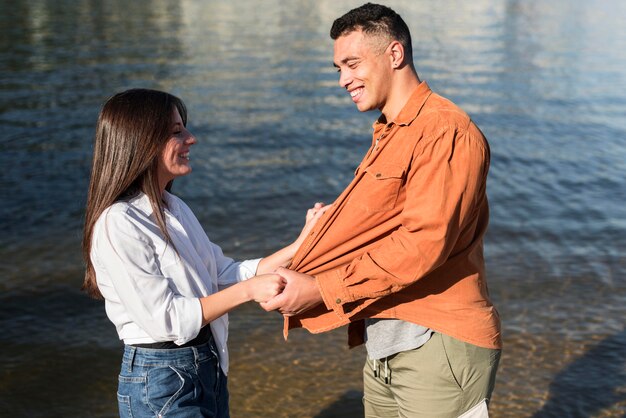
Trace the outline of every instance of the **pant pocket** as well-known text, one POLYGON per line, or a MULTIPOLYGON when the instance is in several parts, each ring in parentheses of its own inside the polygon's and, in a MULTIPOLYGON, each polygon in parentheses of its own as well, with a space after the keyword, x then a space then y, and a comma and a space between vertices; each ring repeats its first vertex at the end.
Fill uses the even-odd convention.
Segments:
POLYGON ((119 413, 121 418, 125 418, 142 415, 150 412, 143 401, 143 396, 142 396, 146 383, 146 379, 144 374, 140 372, 135 372, 135 374, 128 375, 120 374, 118 378, 118 387, 117 394, 119 413))
POLYGON ((442 344, 445 350, 450 366, 450 371, 454 376, 463 392, 464 410, 468 409, 484 399, 490 399, 491 394, 495 383, 495 379, 500 351, 476 346, 472 344, 464 342, 448 336, 442 335, 442 344))
POLYGON ((131 401, 130 396, 126 395, 122 395, 118 392, 117 394, 118 406, 120 418, 132 418, 133 416, 131 408, 131 401))
POLYGON ((459 389, 464 390, 464 374, 466 363, 466 355, 465 348, 462 344, 456 344, 456 340, 453 339, 442 334, 436 334, 440 339, 443 352, 448 366, 448 370, 452 379, 458 387, 459 389))
POLYGON ((183 398, 194 398, 193 382, 191 376, 183 369, 168 366, 150 369, 147 374, 146 383, 146 400, 149 407, 156 415, 164 415, 172 406, 183 398))

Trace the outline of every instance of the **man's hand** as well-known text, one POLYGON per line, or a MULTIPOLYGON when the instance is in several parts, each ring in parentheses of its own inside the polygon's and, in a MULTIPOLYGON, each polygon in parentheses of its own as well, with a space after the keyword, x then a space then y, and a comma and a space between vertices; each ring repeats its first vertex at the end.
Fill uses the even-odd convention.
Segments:
POLYGON ((267 311, 277 310, 285 316, 292 316, 306 311, 323 302, 323 300, 316 283, 316 278, 281 267, 274 272, 283 277, 286 282, 284 291, 266 302, 259 304, 267 311))

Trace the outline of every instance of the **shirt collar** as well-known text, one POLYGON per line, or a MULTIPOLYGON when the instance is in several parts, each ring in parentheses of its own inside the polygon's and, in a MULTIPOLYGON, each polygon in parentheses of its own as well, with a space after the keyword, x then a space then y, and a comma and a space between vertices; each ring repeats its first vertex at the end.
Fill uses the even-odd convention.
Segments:
MULTIPOLYGON (((146 214, 147 216, 151 216, 153 213, 153 209, 149 197, 143 192, 139 192, 138 194, 129 200, 129 203, 136 207, 146 214)), ((175 216, 179 215, 180 211, 180 205, 177 199, 170 193, 164 190, 163 195, 163 199, 166 205, 168 210, 175 216)))
POLYGON ((178 199, 176 199, 174 195, 164 190, 163 195, 163 199, 166 203, 167 207, 174 215, 178 215, 180 211, 180 205, 178 199))
POLYGON ((382 122, 383 118, 382 114, 374 123, 373 128, 375 131, 385 125, 389 125, 394 124, 402 126, 410 125, 419 114, 428 97, 432 94, 432 92, 426 81, 421 81, 409 99, 395 119, 386 123, 382 122))

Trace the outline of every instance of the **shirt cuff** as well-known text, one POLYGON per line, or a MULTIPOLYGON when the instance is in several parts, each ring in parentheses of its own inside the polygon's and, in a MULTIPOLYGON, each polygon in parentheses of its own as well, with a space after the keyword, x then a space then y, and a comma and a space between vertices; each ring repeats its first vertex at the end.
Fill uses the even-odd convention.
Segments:
POLYGON ((257 273, 258 266, 262 258, 257 259, 245 260, 241 262, 239 267, 240 271, 240 281, 246 280, 250 278, 255 276, 257 273))
POLYGON ((327 308, 336 312, 339 317, 344 318, 345 316, 344 304, 352 301, 348 292, 344 285, 343 280, 340 274, 340 269, 336 269, 328 272, 316 275, 316 281, 324 302, 327 308))
POLYGON ((178 345, 182 345, 197 337, 202 327, 202 323, 203 317, 201 304, 199 298, 186 298, 180 297, 180 309, 186 313, 183 315, 179 316, 178 333, 179 337, 173 342, 178 345))

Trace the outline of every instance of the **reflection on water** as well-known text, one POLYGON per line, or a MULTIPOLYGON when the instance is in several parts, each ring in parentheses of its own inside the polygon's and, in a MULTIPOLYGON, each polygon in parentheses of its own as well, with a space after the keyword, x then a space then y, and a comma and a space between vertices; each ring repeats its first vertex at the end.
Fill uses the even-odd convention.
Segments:
MULTIPOLYGON (((115 387, 121 347, 100 303, 88 299, 77 290, 81 282, 80 233, 93 130, 100 104, 115 91, 136 86, 164 89, 183 97, 190 110, 190 127, 199 140, 192 153, 194 174, 177 182, 175 190, 190 204, 213 240, 221 244, 227 254, 240 258, 263 255, 292 240, 302 223, 305 208, 316 200, 331 201, 343 190, 367 146, 374 113, 359 114, 339 86, 332 65, 332 44, 327 34, 333 19, 361 1, 265 1, 238 0, 206 2, 196 0, 120 2, 29 0, 18 2, 1 1, 0 64, 0 199, 0 309, 1 345, 0 408, 11 416, 116 416, 115 387)), ((402 14, 412 30, 417 71, 436 90, 464 106, 487 135, 493 151, 489 187, 492 217, 486 243, 491 292, 503 318, 505 347, 492 407, 494 417, 623 416, 626 412, 624 317, 626 313, 626 221, 624 173, 626 169, 626 34, 618 18, 626 13, 623 2, 508 1, 438 2, 399 0, 388 3, 402 14)), ((359 417, 363 349, 347 350, 344 329, 318 336, 294 331, 286 344, 282 339, 280 317, 246 305, 231 315, 231 387, 233 417, 359 417)))

